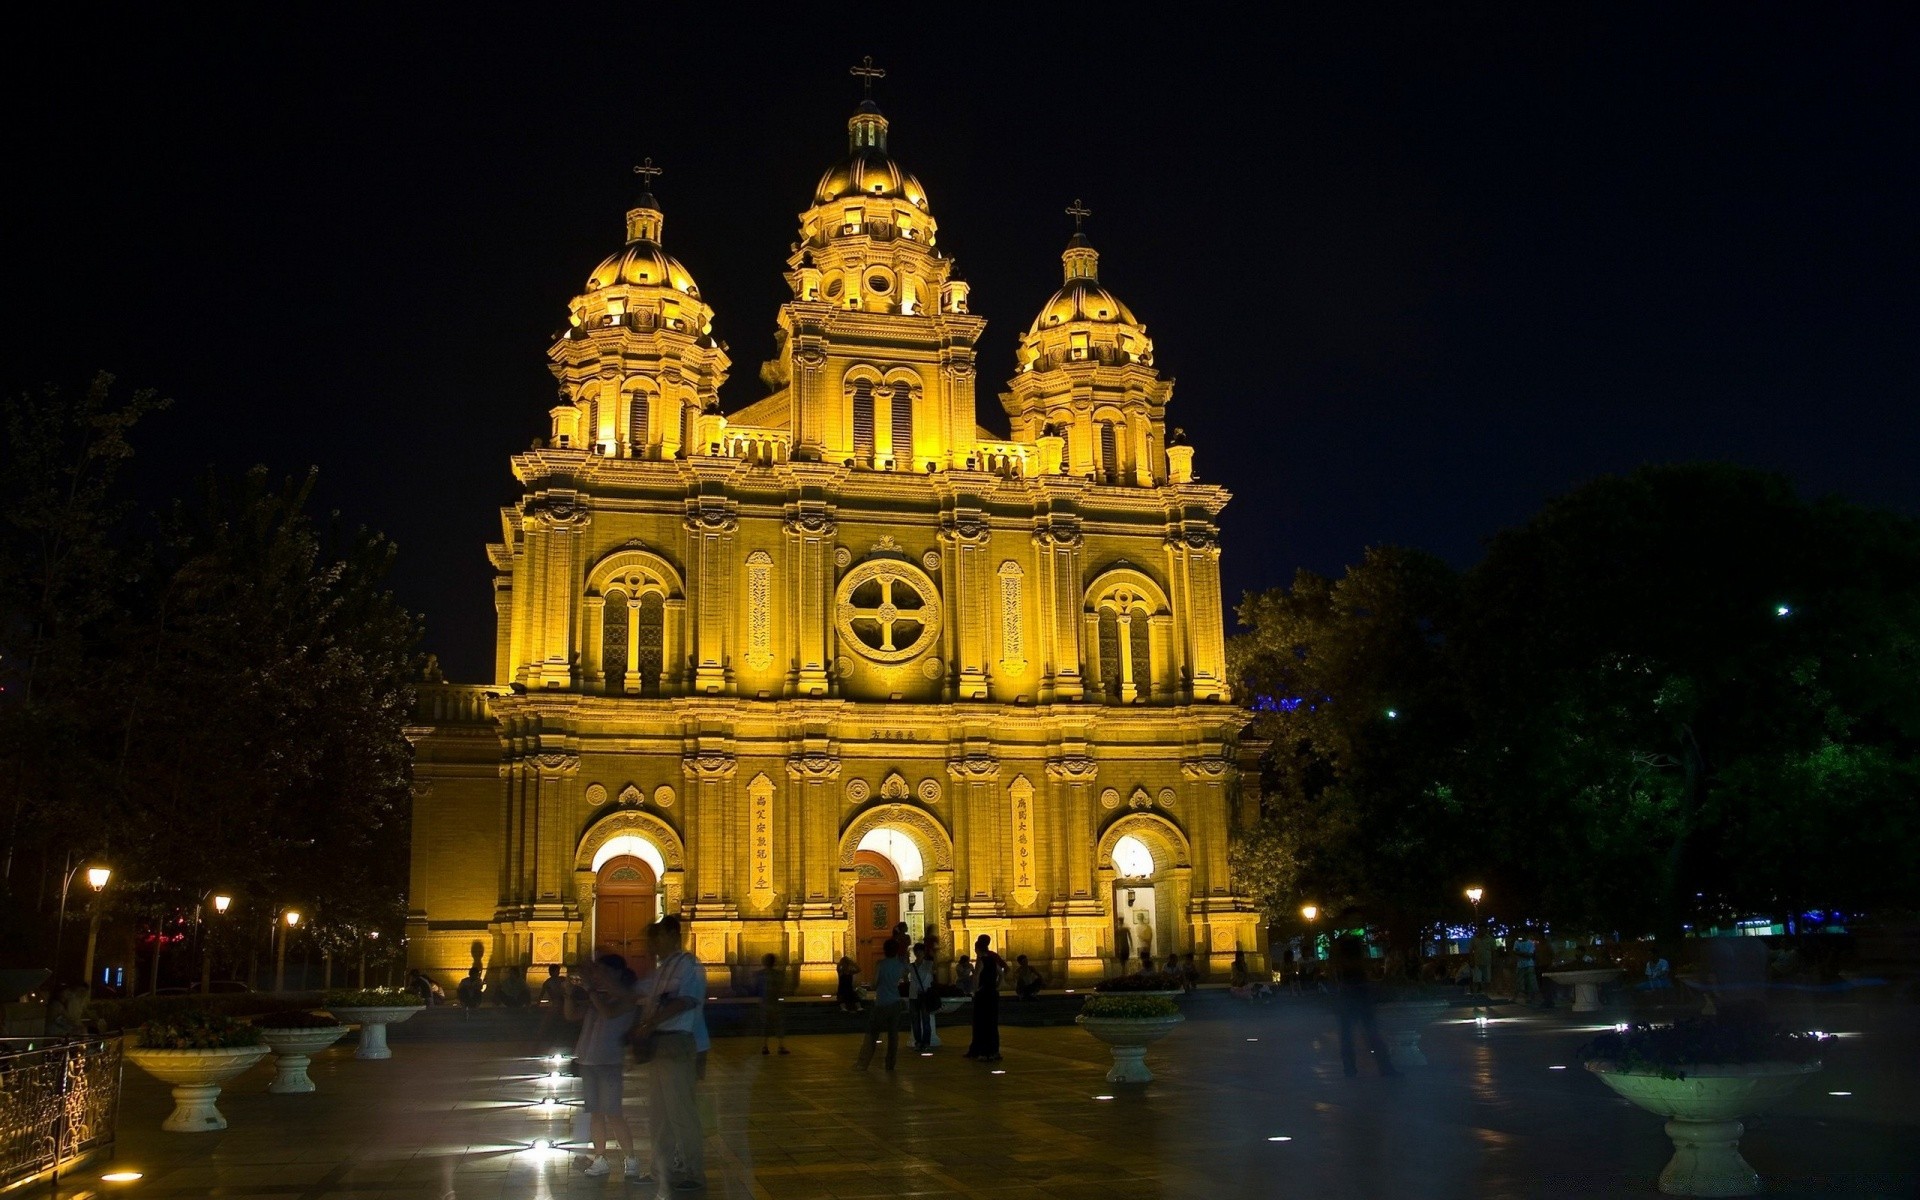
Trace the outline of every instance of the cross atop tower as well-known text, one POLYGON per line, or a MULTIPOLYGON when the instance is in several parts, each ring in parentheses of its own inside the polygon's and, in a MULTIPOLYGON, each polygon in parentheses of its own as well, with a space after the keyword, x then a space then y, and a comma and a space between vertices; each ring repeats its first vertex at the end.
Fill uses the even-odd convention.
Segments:
POLYGON ((871 55, 863 56, 861 65, 850 68, 850 74, 863 80, 863 99, 870 101, 872 97, 872 89, 874 81, 885 77, 886 73, 884 69, 873 66, 873 59, 871 55))
POLYGON ((1072 205, 1065 210, 1066 215, 1073 217, 1075 221, 1075 234, 1082 232, 1082 223, 1084 219, 1092 215, 1091 210, 1083 206, 1081 200, 1076 198, 1072 205))
POLYGON ((654 166, 651 157, 643 159, 643 164, 632 167, 633 173, 641 177, 643 181, 643 191, 650 193, 652 180, 663 174, 663 169, 654 166))

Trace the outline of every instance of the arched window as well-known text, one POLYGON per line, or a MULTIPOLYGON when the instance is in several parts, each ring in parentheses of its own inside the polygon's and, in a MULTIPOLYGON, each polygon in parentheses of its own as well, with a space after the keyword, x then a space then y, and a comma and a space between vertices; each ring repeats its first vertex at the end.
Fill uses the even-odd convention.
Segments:
POLYGON ((1164 596, 1149 578, 1130 568, 1112 571, 1089 590, 1087 611, 1088 653, 1087 678, 1107 704, 1152 703, 1157 681, 1162 700, 1169 695, 1173 680, 1166 674, 1176 668, 1168 659, 1168 612, 1164 596))
POLYGON ((683 403, 681 411, 681 457, 692 457, 696 452, 695 442, 696 426, 694 405, 683 403))
POLYGON ((650 400, 645 392, 637 392, 632 395, 629 404, 627 441, 631 451, 637 457, 643 452, 649 441, 650 400))
POLYGON ((1101 422, 1099 426, 1099 448, 1100 458, 1099 469, 1101 481, 1109 484, 1118 483, 1120 469, 1118 443, 1116 428, 1112 422, 1101 422))
POLYGON ((853 427, 853 451, 856 461, 862 465, 870 465, 874 454, 875 444, 875 420, 873 391, 871 381, 858 381, 853 386, 852 405, 853 427))
POLYGON ((626 592, 610 591, 605 596, 603 611, 602 660, 607 689, 611 694, 624 691, 628 658, 629 618, 626 592))
POLYGON ((582 439, 582 447, 590 451, 600 443, 599 402, 596 398, 588 402, 588 411, 587 428, 582 439))
POLYGON ((913 469, 913 396, 910 388, 905 385, 897 385, 892 389, 891 406, 891 439, 894 464, 897 469, 908 470, 913 469))
POLYGON ((634 635, 637 639, 637 664, 642 694, 655 695, 659 693, 663 664, 663 643, 664 607, 662 597, 657 593, 649 592, 641 598, 634 635))

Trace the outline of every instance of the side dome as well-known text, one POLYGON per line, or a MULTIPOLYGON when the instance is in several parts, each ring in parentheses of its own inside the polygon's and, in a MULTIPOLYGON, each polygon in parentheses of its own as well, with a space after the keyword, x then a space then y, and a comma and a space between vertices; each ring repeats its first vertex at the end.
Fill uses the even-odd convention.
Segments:
POLYGON ((683 264, 662 249, 660 239, 664 218, 657 201, 646 193, 627 214, 627 244, 624 249, 607 257, 591 273, 586 284, 587 292, 617 285, 668 287, 695 298, 701 295, 697 285, 683 264))
POLYGON ((1063 284, 1042 307, 1028 331, 1031 336, 1047 328, 1077 322, 1141 325, 1130 309, 1099 282, 1097 276, 1097 253, 1082 235, 1076 234, 1063 257, 1065 276, 1063 284))
POLYGON ((923 210, 929 205, 921 183, 891 159, 887 150, 887 121, 870 100, 862 104, 849 123, 849 153, 847 159, 825 171, 816 188, 813 202, 817 205, 858 196, 903 199, 923 210))
POLYGON ((602 261, 589 276, 586 286, 589 291, 619 284, 669 287, 696 298, 700 297, 698 286, 684 266, 676 259, 664 252, 657 243, 643 242, 633 243, 602 261))

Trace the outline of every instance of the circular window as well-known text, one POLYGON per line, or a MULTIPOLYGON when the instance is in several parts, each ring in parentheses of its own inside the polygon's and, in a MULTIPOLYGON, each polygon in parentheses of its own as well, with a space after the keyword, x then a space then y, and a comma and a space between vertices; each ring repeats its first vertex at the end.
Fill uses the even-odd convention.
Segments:
POLYGON ((879 558, 857 565, 842 578, 836 594, 836 625, 843 644, 873 662, 901 663, 922 654, 938 636, 940 621, 939 595, 930 578, 909 563, 879 558))
POLYGON ((826 286, 825 293, 829 298, 837 298, 842 293, 842 280, 836 277, 828 281, 826 286))
POLYGON ((891 282, 885 275, 873 274, 867 279, 867 286, 869 291, 876 294, 885 294, 891 290, 891 282))

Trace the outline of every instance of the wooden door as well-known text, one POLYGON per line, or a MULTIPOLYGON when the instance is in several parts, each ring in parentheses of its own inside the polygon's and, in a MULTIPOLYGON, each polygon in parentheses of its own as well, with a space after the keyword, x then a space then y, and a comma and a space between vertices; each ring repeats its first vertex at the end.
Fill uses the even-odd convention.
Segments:
POLYGON ((618 856, 605 863, 597 875, 594 920, 594 953, 596 957, 609 953, 620 954, 638 972, 649 956, 647 932, 654 920, 657 904, 657 882, 651 865, 634 856, 618 856))
POLYGON ((871 851, 858 851, 855 856, 855 865, 858 875, 855 898, 856 955, 862 982, 871 981, 875 966, 883 956, 883 947, 899 918, 900 900, 898 874, 892 863, 882 855, 871 851))

